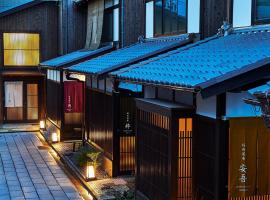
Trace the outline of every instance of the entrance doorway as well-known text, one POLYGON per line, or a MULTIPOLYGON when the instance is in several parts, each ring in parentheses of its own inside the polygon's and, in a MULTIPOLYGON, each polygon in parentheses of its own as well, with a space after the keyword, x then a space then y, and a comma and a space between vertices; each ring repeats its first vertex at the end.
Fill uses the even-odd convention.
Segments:
POLYGON ((7 122, 37 122, 39 119, 39 86, 37 82, 19 81, 5 81, 4 84, 4 94, 5 98, 4 107, 4 121, 7 122))

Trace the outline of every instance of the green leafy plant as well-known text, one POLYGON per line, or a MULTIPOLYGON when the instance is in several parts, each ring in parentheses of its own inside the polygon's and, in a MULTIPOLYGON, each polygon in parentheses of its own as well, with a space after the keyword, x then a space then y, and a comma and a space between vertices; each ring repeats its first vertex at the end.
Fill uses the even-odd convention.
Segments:
POLYGON ((93 150, 87 149, 89 148, 82 147, 78 152, 75 158, 76 160, 77 165, 81 167, 87 166, 86 165, 86 164, 89 158, 92 160, 95 168, 99 167, 101 164, 100 160, 100 156, 101 152, 98 152, 93 150))
POLYGON ((87 153, 87 157, 91 159, 93 163, 94 168, 97 169, 97 166, 98 168, 101 164, 100 160, 100 156, 101 152, 89 152, 91 153, 87 153))

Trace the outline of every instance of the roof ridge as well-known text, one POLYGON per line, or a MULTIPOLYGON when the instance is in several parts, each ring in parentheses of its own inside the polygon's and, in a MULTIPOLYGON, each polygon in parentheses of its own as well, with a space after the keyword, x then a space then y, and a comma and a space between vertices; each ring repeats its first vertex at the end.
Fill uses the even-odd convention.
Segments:
POLYGON ((270 25, 253 25, 255 26, 250 26, 242 27, 234 28, 233 30, 233 34, 239 34, 250 33, 265 32, 270 32, 270 25))
POLYGON ((192 33, 185 33, 187 34, 183 34, 170 36, 161 37, 151 38, 142 39, 142 42, 166 42, 170 41, 181 40, 179 39, 183 40, 187 39, 193 35, 195 34, 192 33))

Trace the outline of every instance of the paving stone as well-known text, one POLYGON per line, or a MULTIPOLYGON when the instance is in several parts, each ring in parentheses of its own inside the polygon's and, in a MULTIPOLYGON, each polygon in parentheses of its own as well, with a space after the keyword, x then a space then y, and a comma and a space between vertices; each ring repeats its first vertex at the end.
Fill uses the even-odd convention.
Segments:
POLYGON ((62 188, 58 185, 54 185, 56 186, 48 186, 49 190, 53 191, 54 190, 61 190, 62 188))
POLYGON ((74 186, 66 175, 54 159, 48 152, 47 150, 40 150, 36 147, 42 145, 38 138, 32 133, 21 133, 19 134, 10 134, 0 135, 0 154, 2 158, 2 162, 0 162, 0 199, 10 200, 9 199, 15 200, 36 199, 46 200, 63 199, 82 199, 74 186))
POLYGON ((25 198, 23 197, 12 197, 11 200, 25 200, 25 198))
POLYGON ((40 200, 54 200, 53 196, 50 194, 45 194, 47 195, 40 194, 42 195, 39 195, 40 200))
POLYGON ((24 187, 23 185, 22 189, 24 193, 33 192, 35 192, 37 190, 33 187, 24 187))
POLYGON ((17 186, 21 184, 17 181, 11 181, 7 180, 8 187, 9 186, 17 186))
POLYGON ((79 194, 77 193, 67 193, 65 194, 69 197, 68 198, 72 199, 81 198, 79 194))
POLYGON ((10 190, 10 194, 11 198, 18 197, 23 197, 24 199, 24 195, 22 190, 12 190, 11 192, 10 190))
POLYGON ((26 199, 38 199, 38 196, 36 192, 29 192, 25 193, 24 191, 24 195, 26 199))
POLYGON ((45 188, 41 189, 37 189, 38 196, 39 195, 46 195, 44 194, 50 195, 51 193, 49 189, 45 188))
POLYGON ((10 200, 11 199, 9 195, 9 194, 5 195, 1 195, 1 199, 6 200, 10 200))
POLYGON ((39 179, 34 178, 33 180, 32 178, 32 182, 35 184, 43 184, 46 182, 41 178, 37 178, 39 179))

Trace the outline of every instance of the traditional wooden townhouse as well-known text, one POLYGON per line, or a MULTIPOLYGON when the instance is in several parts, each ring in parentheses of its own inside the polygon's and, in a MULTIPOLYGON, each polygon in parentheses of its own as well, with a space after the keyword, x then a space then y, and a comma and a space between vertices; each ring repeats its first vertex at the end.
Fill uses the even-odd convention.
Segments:
POLYGON ((118 48, 122 46, 132 43, 142 34, 144 27, 139 25, 144 13, 140 9, 143 1, 125 2, 114 0, 104 0, 86 1, 82 0, 76 1, 69 0, 61 2, 61 7, 59 32, 61 39, 61 51, 63 56, 41 63, 39 66, 47 72, 47 104, 46 127, 51 132, 56 132, 60 140, 75 139, 83 138, 84 130, 84 99, 84 93, 85 81, 82 75, 80 80, 69 75, 63 72, 63 69, 73 65, 109 52, 114 48, 118 48), (79 28, 79 32, 75 33, 72 32, 79 28), (53 97, 57 96, 57 102, 53 97), (76 106, 72 104, 76 102, 76 106), (71 41, 77 41, 72 43, 71 41))
POLYGON ((135 140, 134 133, 135 106, 134 97, 138 97, 143 91, 135 85, 120 84, 116 86, 113 80, 106 78, 107 73, 143 60, 191 42, 193 39, 193 35, 181 35, 183 36, 152 39, 141 39, 138 43, 120 49, 88 61, 77 64, 67 69, 69 73, 74 74, 87 75, 86 82, 87 89, 86 92, 86 113, 85 111, 87 128, 87 140, 104 152, 106 164, 105 165, 106 170, 110 175, 115 176, 127 171, 131 172, 134 171, 134 162, 135 140), (121 92, 117 89, 120 88, 121 92))
POLYGON ((47 89, 46 102, 47 102, 46 106, 47 110, 46 115, 46 129, 52 133, 56 133, 59 137, 58 139, 61 141, 66 140, 71 140, 82 139, 82 134, 84 123, 83 117, 84 109, 84 92, 85 84, 84 86, 85 78, 83 77, 70 77, 64 72, 64 68, 66 68, 73 65, 98 56, 110 51, 114 48, 112 44, 107 45, 95 50, 90 50, 84 49, 72 52, 62 56, 40 63, 40 67, 46 70, 47 74, 47 78, 46 85, 47 89))
MULTIPOLYGON (((233 1, 231 6, 233 10, 229 12, 234 26, 225 23, 216 35, 148 60, 111 73, 116 82, 142 85, 144 93, 144 98, 136 98, 136 191, 138 199, 269 199, 269 171, 267 154, 269 146, 269 131, 260 117, 260 113, 252 106, 246 103, 252 97, 251 93, 257 91, 256 87, 264 84, 269 81, 270 52, 269 45, 270 30, 269 21, 270 1, 261 1, 249 2, 248 6, 237 1, 233 1)), ((266 122, 270 115, 263 115, 266 122)), ((266 99, 263 104, 270 105, 266 99)))
POLYGON ((1 87, 0 120, 1 123, 18 122, 37 122, 45 116, 45 90, 44 75, 38 69, 39 62, 58 56, 58 6, 56 1, 39 1, 23 0, 19 1, 13 0, 8 1, 0 0, 0 61, 1 71, 0 75, 1 79, 0 83, 1 87))
MULTIPOLYGON (((132 5, 136 8, 140 9, 144 6, 145 12, 137 13, 141 15, 138 25, 142 31, 137 36, 143 36, 148 39, 140 38, 138 42, 134 44, 93 59, 68 68, 67 71, 72 74, 86 75, 86 99, 85 103, 86 139, 93 145, 104 153, 104 166, 106 170, 110 175, 115 176, 125 173, 134 172, 135 140, 135 103, 134 98, 143 95, 144 91, 138 85, 114 82, 114 80, 107 77, 108 73, 155 56, 174 49, 192 42, 196 39, 212 34, 212 29, 218 25, 214 24, 203 28, 201 20, 206 18, 210 11, 200 12, 201 6, 200 1, 189 1, 180 0, 176 1, 146 1, 144 5, 142 1, 134 1, 132 5)), ((134 28, 134 21, 139 15, 132 15, 131 6, 131 2, 121 1, 118 3, 125 8, 121 10, 120 16, 125 16, 120 21, 120 39, 119 43, 123 46, 130 44, 126 38, 134 28), (130 15, 129 19, 126 15, 130 15)), ((212 16, 218 17, 217 23, 221 24, 224 19, 223 12, 225 4, 221 3, 219 8, 222 12, 216 10, 211 12, 212 16)), ((216 4, 211 1, 211 5, 216 4)))
MULTIPOLYGON (((102 0, 98 1, 76 1, 75 6, 82 9, 87 8, 86 21, 85 36, 81 35, 80 39, 85 38, 85 45, 78 45, 69 50, 69 25, 74 23, 64 22, 64 18, 60 19, 61 29, 60 33, 62 37, 60 50, 64 53, 81 48, 80 52, 74 52, 53 60, 41 63, 41 67, 47 69, 47 121, 46 125, 55 129, 60 133, 62 139, 68 139, 82 137, 104 153, 104 167, 111 176, 135 172, 135 149, 136 113, 135 98, 145 96, 152 97, 155 92, 147 90, 139 84, 132 84, 115 81, 106 75, 111 72, 128 66, 159 55, 191 43, 195 40, 213 35, 227 17, 227 1, 206 1, 164 0, 146 1, 140 0, 134 1, 102 0), (103 55, 102 46, 113 41, 115 47, 123 48, 103 55), (72 96, 72 100, 83 104, 70 104, 76 111, 70 111, 68 100, 72 96), (52 101, 52 97, 57 93, 57 101, 52 101), (89 55, 82 58, 82 52, 89 55), (83 91, 83 93, 70 92, 75 91, 83 91), (75 84, 81 89, 76 90, 75 84)), ((186 130, 178 130, 187 133, 185 141, 191 140, 192 124, 194 112, 193 106, 165 105, 169 107, 162 111, 168 112, 168 116, 182 116, 178 123, 186 124, 186 130), (188 113, 182 111, 188 109, 188 113)), ((161 128, 166 127, 169 132, 177 127, 169 127, 169 119, 161 115, 150 116, 155 124, 162 122, 161 128)), ((157 92, 160 96, 168 98, 172 95, 165 90, 157 92)), ((184 184, 188 185, 192 180, 188 176, 184 184)), ((188 174, 191 163, 186 162, 188 174)), ((164 160, 162 166, 166 166, 164 160)), ((62 13, 62 17, 66 15, 62 13)))

